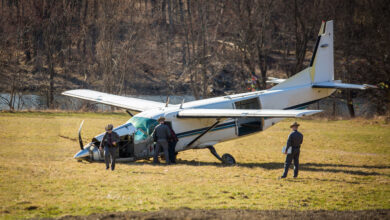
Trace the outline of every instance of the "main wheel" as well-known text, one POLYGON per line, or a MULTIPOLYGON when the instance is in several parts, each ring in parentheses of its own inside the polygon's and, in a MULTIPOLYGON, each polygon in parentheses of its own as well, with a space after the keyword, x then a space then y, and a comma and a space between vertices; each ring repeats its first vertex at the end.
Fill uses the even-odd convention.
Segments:
POLYGON ((234 165, 236 162, 233 156, 229 154, 226 154, 222 155, 223 164, 230 165, 234 165))

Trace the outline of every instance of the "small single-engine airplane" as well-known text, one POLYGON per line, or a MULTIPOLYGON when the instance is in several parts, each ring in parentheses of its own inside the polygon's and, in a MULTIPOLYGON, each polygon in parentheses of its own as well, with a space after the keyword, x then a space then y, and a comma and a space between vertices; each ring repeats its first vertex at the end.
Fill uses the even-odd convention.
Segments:
MULTIPOLYGON (((265 130, 285 118, 301 117, 321 112, 320 110, 304 110, 309 105, 331 95, 337 89, 366 89, 374 86, 366 85, 346 84, 334 79, 333 32, 333 20, 322 23, 309 67, 286 80, 271 78, 270 81, 278 84, 270 89, 193 101, 176 105, 169 104, 169 100, 165 103, 120 96, 89 90, 82 89, 66 91, 62 93, 64 95, 117 107, 125 109, 133 117, 124 124, 113 129, 120 136, 118 161, 134 161, 140 159, 145 159, 153 157, 154 151, 154 144, 151 135, 159 117, 163 116, 176 133, 179 140, 176 146, 176 152, 192 149, 199 149, 208 148, 215 157, 224 163, 230 165, 235 163, 234 157, 227 153, 220 157, 213 146, 218 143, 265 130), (128 110, 141 112, 133 116, 128 110)), ((79 140, 81 149, 73 158, 92 160, 105 160, 98 149, 104 133, 95 136, 90 143, 84 146, 80 135, 82 123, 79 130, 79 140)))

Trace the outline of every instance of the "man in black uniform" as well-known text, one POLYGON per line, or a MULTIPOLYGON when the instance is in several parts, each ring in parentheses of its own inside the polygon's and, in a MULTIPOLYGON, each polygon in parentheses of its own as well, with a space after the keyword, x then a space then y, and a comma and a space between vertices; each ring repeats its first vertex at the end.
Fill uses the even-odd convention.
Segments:
POLYGON ((112 172, 115 168, 116 154, 117 147, 116 146, 120 139, 118 134, 117 133, 112 131, 113 130, 113 126, 114 125, 110 124, 105 127, 106 133, 101 141, 99 149, 102 150, 104 146, 104 152, 106 167, 107 171, 109 168, 111 162, 111 168, 112 172))
POLYGON ((294 178, 298 177, 299 162, 300 148, 301 145, 303 141, 303 135, 299 132, 298 131, 299 123, 295 122, 289 127, 293 130, 290 134, 287 141, 286 149, 284 153, 287 154, 286 157, 284 168, 284 172, 281 178, 286 178, 290 164, 291 164, 292 160, 294 160, 294 178), (288 154, 288 150, 290 147, 292 148, 291 153, 288 154))
POLYGON ((162 147, 162 149, 163 149, 166 162, 166 164, 170 164, 170 162, 168 150, 168 141, 171 137, 171 132, 169 128, 165 123, 164 125, 165 119, 164 117, 161 117, 157 120, 160 124, 156 126, 153 132, 153 137, 156 143, 156 148, 154 152, 154 156, 153 163, 159 163, 158 158, 159 153, 162 147))
POLYGON ((170 124, 165 123, 169 128, 171 133, 171 137, 172 138, 168 139, 169 150, 168 148, 169 158, 169 159, 172 164, 176 164, 176 156, 175 147, 178 141, 178 139, 175 132, 170 124))

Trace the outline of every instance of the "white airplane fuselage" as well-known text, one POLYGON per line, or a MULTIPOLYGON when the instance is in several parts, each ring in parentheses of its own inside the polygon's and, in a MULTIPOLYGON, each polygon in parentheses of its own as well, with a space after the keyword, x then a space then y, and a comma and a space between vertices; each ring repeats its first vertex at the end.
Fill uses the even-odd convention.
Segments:
MULTIPOLYGON (((184 109, 190 108, 193 109, 199 108, 222 109, 238 109, 240 102, 249 100, 258 102, 258 109, 304 109, 309 105, 332 94, 336 89, 313 89, 311 83, 285 89, 274 89, 238 94, 206 99, 184 103, 182 107, 184 109)), ((202 148, 214 145, 221 142, 237 138, 247 134, 251 134, 265 130, 283 119, 281 118, 257 118, 239 119, 225 118, 220 121, 218 125, 195 142, 190 148, 202 148), (245 133, 240 133, 240 123, 245 123, 245 121, 252 122, 258 122, 258 127, 245 133)), ((162 109, 149 110, 135 115, 135 117, 142 117, 154 119, 158 119, 160 116, 164 116, 168 122, 170 122, 180 141, 176 144, 176 151, 181 151, 187 149, 187 145, 196 137, 216 122, 216 118, 178 118, 177 116, 180 109, 179 105, 175 105, 162 109)))
MULTIPOLYGON (((253 118, 222 118, 218 119, 214 118, 182 118, 178 117, 178 113, 184 109, 286 109, 304 109, 309 105, 330 95, 335 91, 335 89, 323 88, 313 88, 310 79, 310 73, 309 68, 293 76, 292 84, 287 88, 278 89, 278 86, 265 90, 211 98, 189 102, 179 105, 168 105, 168 107, 153 109, 142 112, 135 115, 126 123, 113 129, 121 136, 129 134, 133 136, 134 146, 133 155, 129 161, 148 158, 152 157, 154 153, 153 141, 151 136, 152 130, 157 123, 157 119, 162 116, 166 118, 166 122, 170 123, 179 140, 174 151, 178 152, 190 149, 200 149, 209 147, 221 142, 238 138, 243 136, 260 132, 283 120, 283 118, 269 118, 265 117, 253 118), (149 130, 144 126, 141 128, 137 126, 137 119, 144 120, 143 122, 152 125, 149 130), (208 131, 206 131, 218 121, 217 125, 208 131), (301 82, 294 86, 293 84, 297 81, 301 82), (306 81, 307 83, 301 84, 306 81)), ((100 141, 104 133, 94 137, 93 141, 84 147, 85 149, 75 155, 75 159, 84 159, 88 154, 91 160, 104 160, 102 155, 93 144, 96 141, 100 141)))

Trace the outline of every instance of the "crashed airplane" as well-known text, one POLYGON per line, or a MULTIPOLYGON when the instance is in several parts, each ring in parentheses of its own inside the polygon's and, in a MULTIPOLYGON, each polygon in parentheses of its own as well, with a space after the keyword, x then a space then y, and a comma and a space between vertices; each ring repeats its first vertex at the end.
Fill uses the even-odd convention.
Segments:
MULTIPOLYGON (((159 117, 163 116, 176 133, 179 140, 176 146, 176 152, 192 149, 202 149, 206 148, 219 160, 225 164, 231 165, 235 163, 234 157, 229 154, 219 155, 213 146, 218 143, 262 131, 272 126, 285 118, 293 118, 311 115, 321 112, 320 110, 304 110, 307 106, 329 96, 338 89, 365 89, 373 87, 369 85, 346 84, 334 79, 333 20, 322 23, 310 64, 307 68, 288 79, 279 79, 273 78, 269 80, 278 85, 266 90, 224 96, 188 102, 175 105, 157 102, 134 98, 120 96, 84 89, 65 91, 63 95, 125 109, 131 115, 128 110, 140 112, 132 117, 124 124, 113 129, 120 136, 118 161, 133 161, 153 157, 155 149, 153 139, 151 135, 159 117)), ((95 136, 90 143, 84 146, 80 135, 82 124, 79 129, 80 151, 73 157, 79 160, 105 160, 98 148, 104 133, 95 136)))

